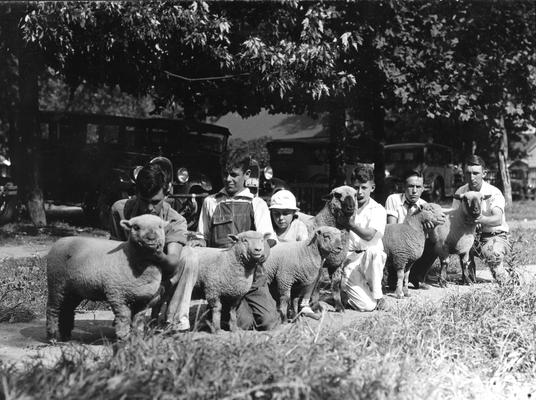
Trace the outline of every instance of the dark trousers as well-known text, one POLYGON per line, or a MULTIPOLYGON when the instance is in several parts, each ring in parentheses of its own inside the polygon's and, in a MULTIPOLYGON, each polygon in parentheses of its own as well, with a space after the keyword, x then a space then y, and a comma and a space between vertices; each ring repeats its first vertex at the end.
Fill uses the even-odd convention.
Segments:
POLYGON ((438 256, 435 254, 434 247, 435 243, 427 239, 425 242, 424 250, 422 256, 416 261, 411 269, 409 277, 409 282, 416 283, 421 283, 425 282, 428 273, 438 256))
POLYGON ((276 303, 270 293, 265 279, 261 278, 255 280, 249 292, 245 295, 240 304, 237 313, 237 324, 239 328, 246 330, 270 330, 276 327, 280 323, 280 318, 276 308, 276 303))

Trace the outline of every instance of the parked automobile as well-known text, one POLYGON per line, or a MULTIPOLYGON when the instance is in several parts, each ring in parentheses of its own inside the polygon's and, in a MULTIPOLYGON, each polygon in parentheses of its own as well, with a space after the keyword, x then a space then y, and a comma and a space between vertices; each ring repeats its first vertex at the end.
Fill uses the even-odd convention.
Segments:
POLYGON ((417 170, 422 173, 424 182, 424 197, 431 201, 439 201, 448 196, 453 196, 457 188, 463 184, 463 172, 460 165, 455 158, 453 149, 448 146, 431 143, 417 142, 419 143, 400 143, 385 145, 386 182, 387 193, 404 192, 404 175, 411 170, 417 170))
POLYGON ((252 159, 250 163, 251 169, 250 178, 245 181, 245 186, 249 188, 252 193, 266 201, 268 205, 272 195, 278 190, 283 188, 288 189, 287 183, 283 180, 274 176, 274 173, 272 168, 269 164, 262 168, 256 159, 252 159))
POLYGON ((528 177, 528 166, 527 168, 512 166, 510 166, 509 169, 512 198, 524 200, 525 199, 535 199, 535 192, 533 188, 529 186, 528 177))
POLYGON ((6 157, 0 154, 0 224, 6 223, 12 220, 16 216, 17 210, 17 197, 18 189, 13 180, 11 174, 11 161, 6 157))
POLYGON ((136 166, 144 165, 157 157, 163 157, 169 160, 171 167, 169 195, 175 208, 187 218, 191 228, 195 228, 202 198, 222 186, 221 168, 225 163, 229 130, 223 127, 192 121, 158 118, 136 118, 61 112, 40 112, 42 161, 42 184, 45 201, 57 204, 80 205, 90 220, 104 227, 108 225, 110 205, 116 200, 134 194, 133 172, 136 166))

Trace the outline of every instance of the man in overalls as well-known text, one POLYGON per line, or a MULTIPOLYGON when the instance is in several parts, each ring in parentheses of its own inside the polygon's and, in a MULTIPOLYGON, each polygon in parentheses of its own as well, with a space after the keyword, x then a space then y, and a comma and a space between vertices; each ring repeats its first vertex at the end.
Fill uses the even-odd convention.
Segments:
MULTIPOLYGON (((225 248, 230 247, 232 243, 228 236, 249 230, 253 230, 263 233, 270 233, 273 239, 277 239, 271 223, 269 210, 266 202, 259 197, 255 197, 245 185, 246 181, 250 176, 251 170, 250 164, 251 158, 246 157, 240 161, 229 163, 226 169, 225 187, 217 193, 209 196, 204 200, 199 219, 198 229, 203 235, 209 247, 225 248)), ((270 294, 267 285, 257 270, 251 289, 241 302, 237 315, 238 326, 243 329, 269 330, 275 327, 279 321, 275 301, 270 294)))

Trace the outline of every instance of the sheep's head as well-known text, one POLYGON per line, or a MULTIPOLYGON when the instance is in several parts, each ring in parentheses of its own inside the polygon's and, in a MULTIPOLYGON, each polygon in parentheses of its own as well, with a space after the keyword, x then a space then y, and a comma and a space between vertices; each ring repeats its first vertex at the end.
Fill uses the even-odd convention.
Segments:
POLYGON ((149 214, 139 215, 128 220, 121 220, 120 224, 124 229, 129 231, 129 241, 134 244, 139 248, 148 250, 154 253, 159 253, 163 252, 165 241, 165 228, 169 223, 157 216, 149 214))
POLYGON ((413 215, 420 215, 421 223, 427 228, 433 228, 444 223, 446 219, 446 216, 442 208, 437 204, 432 203, 428 203, 421 206, 419 211, 413 215))
POLYGON ((233 247, 238 256, 245 266, 252 267, 263 263, 268 257, 270 253, 270 248, 276 244, 275 240, 270 238, 270 233, 263 234, 252 230, 233 235, 229 235, 229 238, 234 242, 233 247))
POLYGON ((331 213, 335 218, 337 222, 342 218, 347 220, 354 214, 356 207, 356 190, 349 186, 340 186, 335 188, 331 191, 329 195, 325 196, 323 199, 327 201, 328 206, 331 213))
POLYGON ((337 254, 341 252, 343 248, 342 239, 342 234, 340 230, 336 228, 327 226, 323 226, 316 229, 311 239, 310 243, 317 242, 319 249, 321 253, 324 257, 330 254, 337 254))
POLYGON ((482 201, 489 199, 492 195, 484 195, 479 192, 473 191, 469 191, 461 194, 455 194, 454 198, 460 201, 461 207, 468 218, 473 220, 477 218, 481 215, 482 207, 481 208, 482 201))

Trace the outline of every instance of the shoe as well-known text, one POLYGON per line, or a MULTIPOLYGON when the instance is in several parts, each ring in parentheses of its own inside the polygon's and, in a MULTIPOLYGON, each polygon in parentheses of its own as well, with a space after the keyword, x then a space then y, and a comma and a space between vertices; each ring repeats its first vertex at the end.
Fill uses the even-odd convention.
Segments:
POLYGON ((422 282, 420 283, 418 288, 422 290, 430 290, 431 288, 431 286, 429 284, 422 282))

